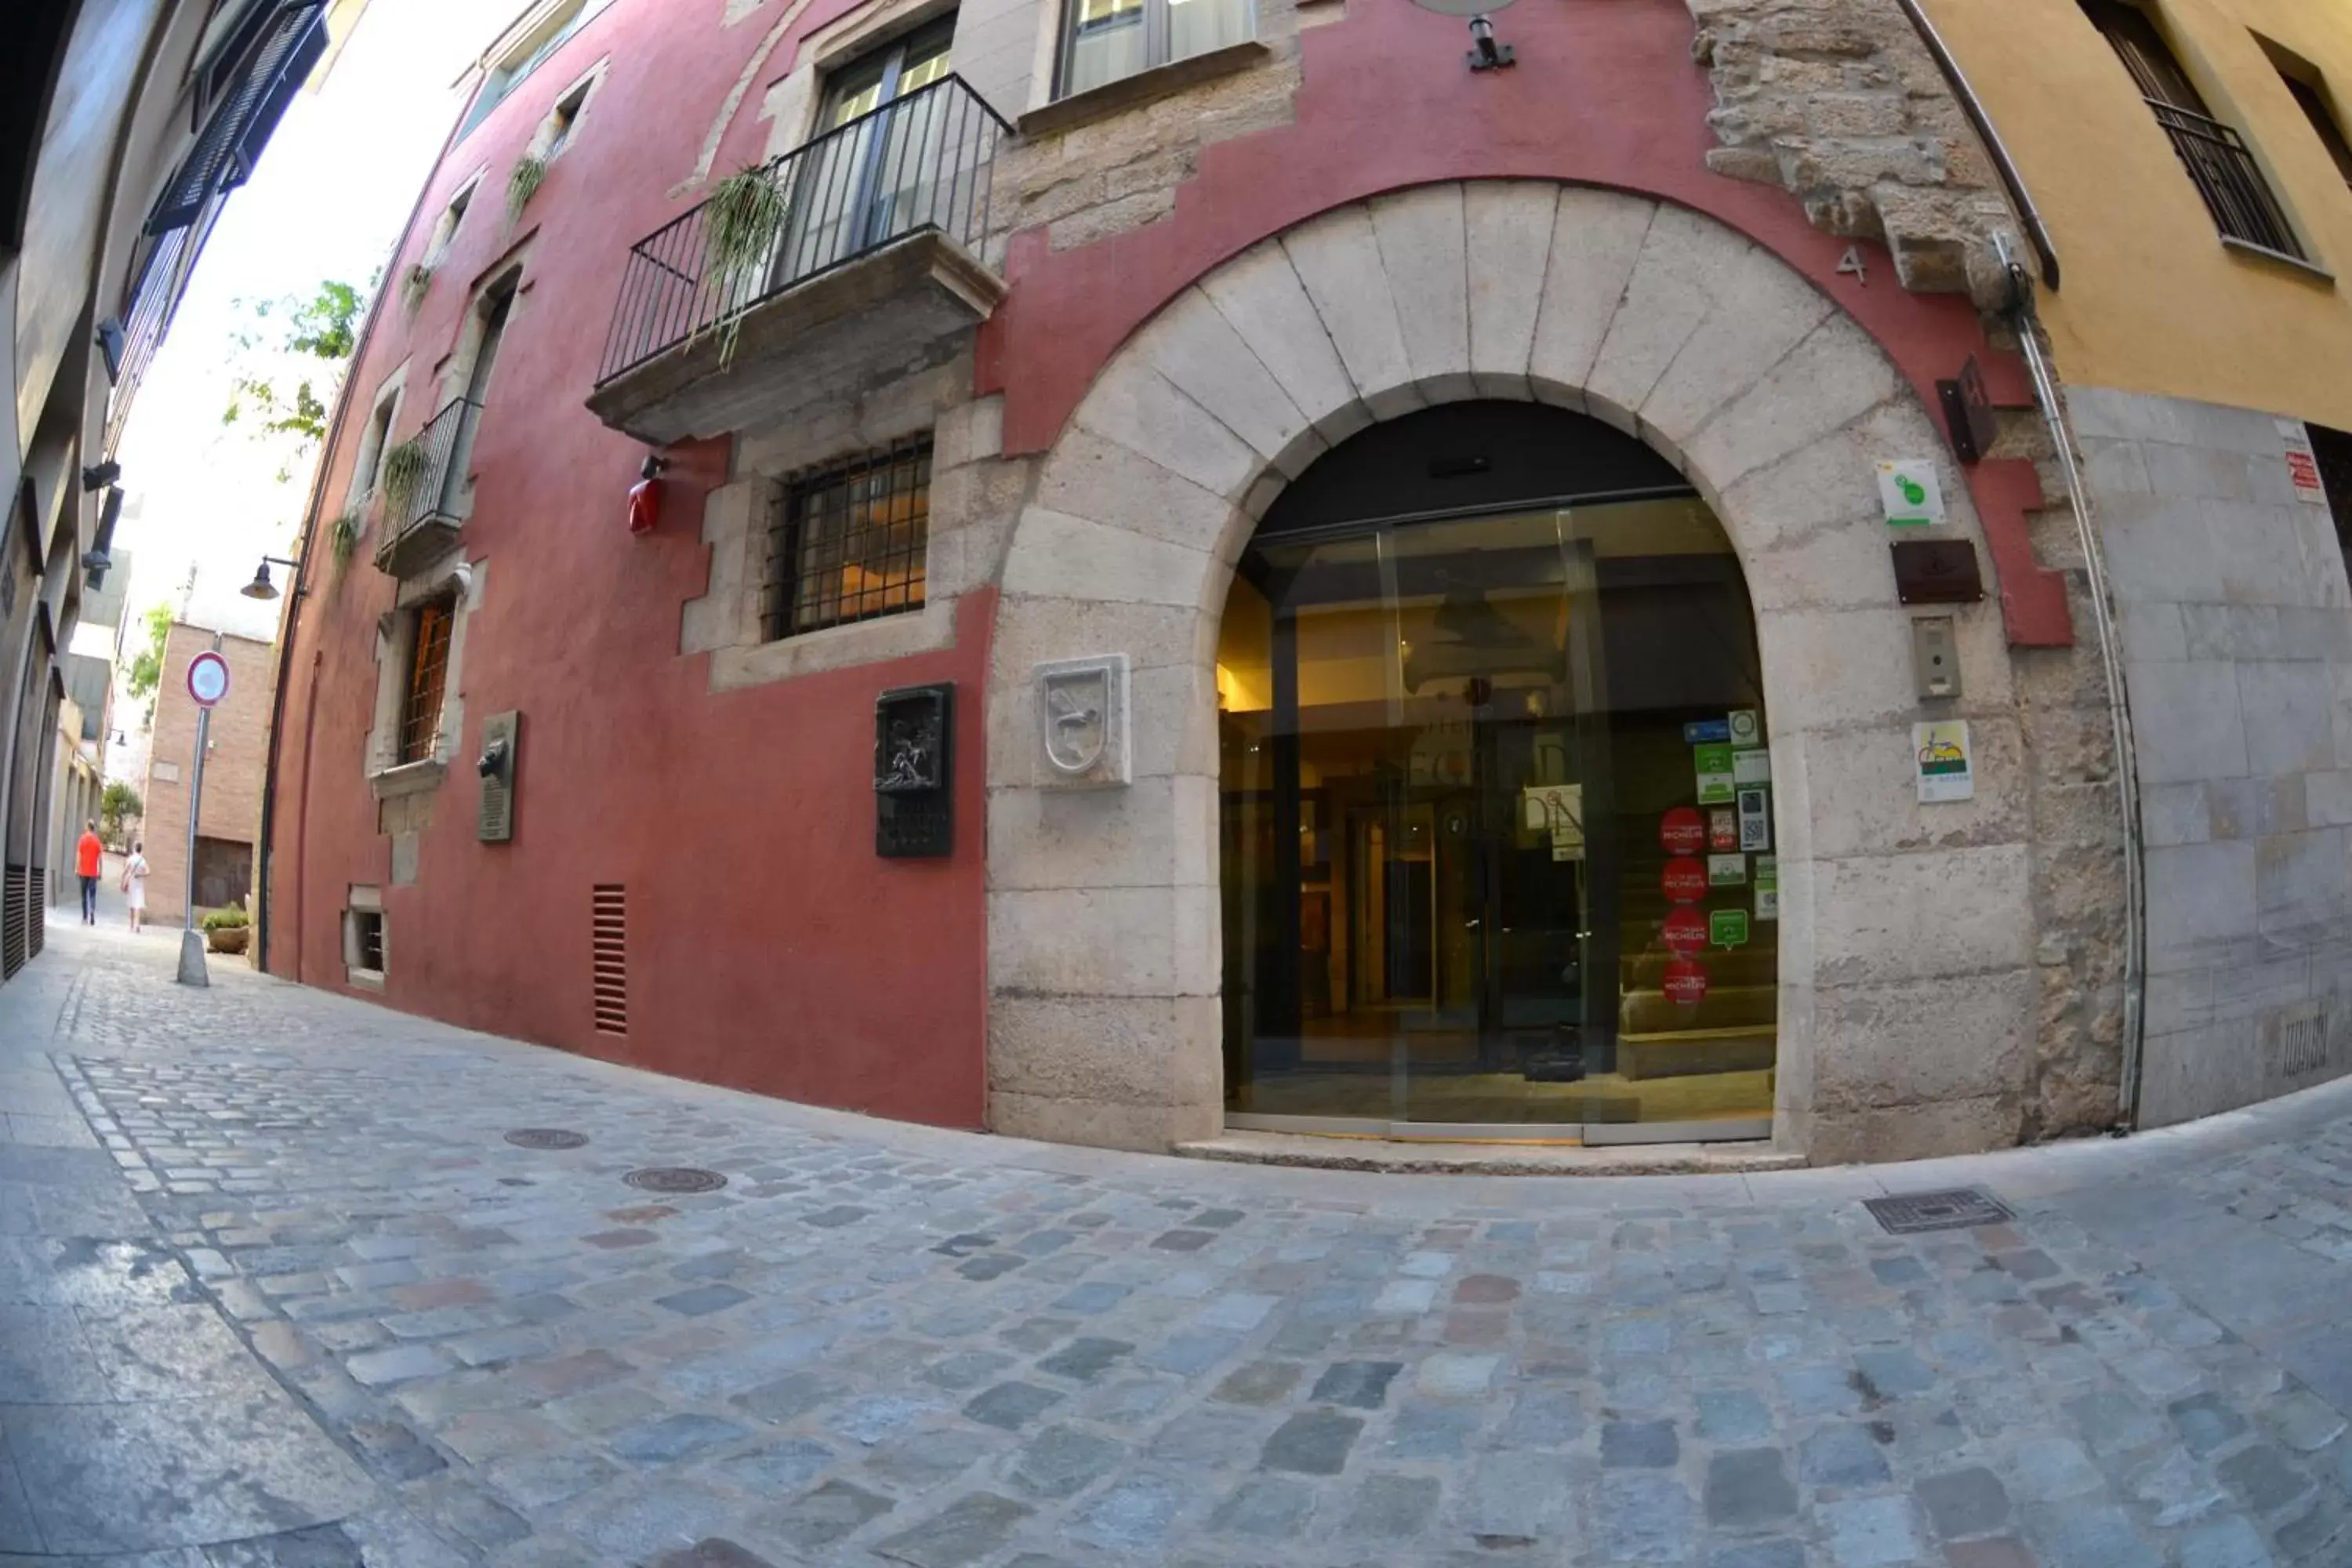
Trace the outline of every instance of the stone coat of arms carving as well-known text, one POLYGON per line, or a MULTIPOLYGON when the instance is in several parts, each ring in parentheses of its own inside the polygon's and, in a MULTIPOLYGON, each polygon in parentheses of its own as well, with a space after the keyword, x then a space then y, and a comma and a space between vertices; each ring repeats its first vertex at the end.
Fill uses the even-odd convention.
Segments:
POLYGON ((1040 742, 1045 763, 1040 783, 1067 787, 1102 787, 1126 784, 1131 776, 1128 728, 1129 667, 1126 654, 1115 654, 1040 663, 1034 671, 1040 742))

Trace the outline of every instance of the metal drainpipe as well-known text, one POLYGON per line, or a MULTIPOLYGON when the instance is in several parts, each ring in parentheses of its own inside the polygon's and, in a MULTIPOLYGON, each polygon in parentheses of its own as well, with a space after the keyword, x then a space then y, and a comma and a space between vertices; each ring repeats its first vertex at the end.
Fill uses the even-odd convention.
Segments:
POLYGON ((1996 235, 1993 241, 2011 280, 2011 319, 2063 474, 2084 563, 2108 694, 2125 843, 2126 907, 2123 1039, 2117 1132, 2137 1129, 2143 1057, 2145 906, 2142 841, 2135 751, 2126 676, 2119 647, 2104 559, 2082 474, 2061 413, 2055 379, 2042 345, 2033 305, 2032 280, 2012 254, 2008 235, 1996 235))

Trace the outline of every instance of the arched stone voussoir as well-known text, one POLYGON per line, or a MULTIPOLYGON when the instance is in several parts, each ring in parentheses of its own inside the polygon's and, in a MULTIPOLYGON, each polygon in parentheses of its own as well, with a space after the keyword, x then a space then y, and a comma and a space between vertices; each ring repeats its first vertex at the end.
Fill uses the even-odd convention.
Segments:
MULTIPOLYGON (((1775 778, 1772 808, 1781 882, 1780 1135, 1801 1148, 1815 1121, 1817 994, 1867 970, 1874 984, 1906 985, 1935 964, 1816 901, 1815 829, 1859 816, 1916 835, 1937 807, 1869 793, 1844 769, 1807 765, 1858 745, 1892 747, 1904 773, 1909 726, 1919 715, 1908 611, 1896 602, 1876 492, 1879 459, 1925 456, 1938 461, 1952 530, 1981 538, 1961 475, 1946 466, 1935 423, 1875 340, 1781 259, 1715 220, 1646 196, 1509 179, 1390 192, 1328 211, 1245 249, 1184 289, 1106 364, 1045 459, 1006 553, 987 708, 988 789, 1008 813, 1006 831, 990 834, 992 1116, 997 1125, 1082 1142, 1159 1148, 1178 1130, 1196 1136, 1222 1117, 1216 705, 1217 629, 1235 565, 1266 510, 1328 450, 1376 421, 1474 396, 1531 400, 1599 418, 1667 457, 1716 512, 1751 587, 1775 778), (1134 782, 1082 805, 1041 805, 1022 794, 1068 787, 1044 755, 1037 665, 1104 654, 1127 655, 1134 782), (1120 1059, 1090 1063, 1108 1027, 1120 1059)), ((1996 613, 1959 612, 1969 714, 2000 721, 2012 700, 1996 613)), ((1986 816, 2011 812, 2014 778, 1988 770, 1986 816)))
POLYGON ((1206 294, 1193 287, 1179 294, 1135 338, 1131 351, 1265 460, 1294 478, 1328 447, 1293 397, 1206 294))

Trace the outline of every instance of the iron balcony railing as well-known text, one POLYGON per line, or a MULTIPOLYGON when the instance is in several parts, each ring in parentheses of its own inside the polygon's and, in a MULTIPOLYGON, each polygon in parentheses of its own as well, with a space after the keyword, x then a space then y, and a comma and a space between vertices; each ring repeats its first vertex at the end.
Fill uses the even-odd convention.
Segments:
POLYGON ((632 247, 598 376, 600 384, 812 278, 903 237, 933 229, 977 249, 988 233, 992 169, 998 147, 1013 128, 957 76, 950 75, 826 132, 760 169, 779 200, 782 217, 758 258, 731 266, 713 265, 709 241, 707 201, 632 247))
POLYGON ((393 496, 393 479, 388 474, 381 480, 385 490, 384 528, 378 558, 386 557, 417 530, 436 522, 454 522, 459 518, 457 491, 463 483, 467 455, 483 405, 460 397, 452 400, 411 439, 423 456, 415 489, 404 497, 393 496))
POLYGON ((2225 237, 2300 260, 2305 256, 2257 163, 2234 129, 2195 111, 2151 98, 2147 102, 2225 237))

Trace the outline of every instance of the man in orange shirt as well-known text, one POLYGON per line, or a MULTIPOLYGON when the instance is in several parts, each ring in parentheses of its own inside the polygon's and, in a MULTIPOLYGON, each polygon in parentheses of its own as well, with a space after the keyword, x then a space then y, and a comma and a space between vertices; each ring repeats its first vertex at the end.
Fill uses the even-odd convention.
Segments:
POLYGON ((96 833, 94 820, 86 820, 84 834, 78 840, 76 854, 78 874, 80 882, 83 924, 94 926, 98 887, 102 868, 103 844, 96 833))

